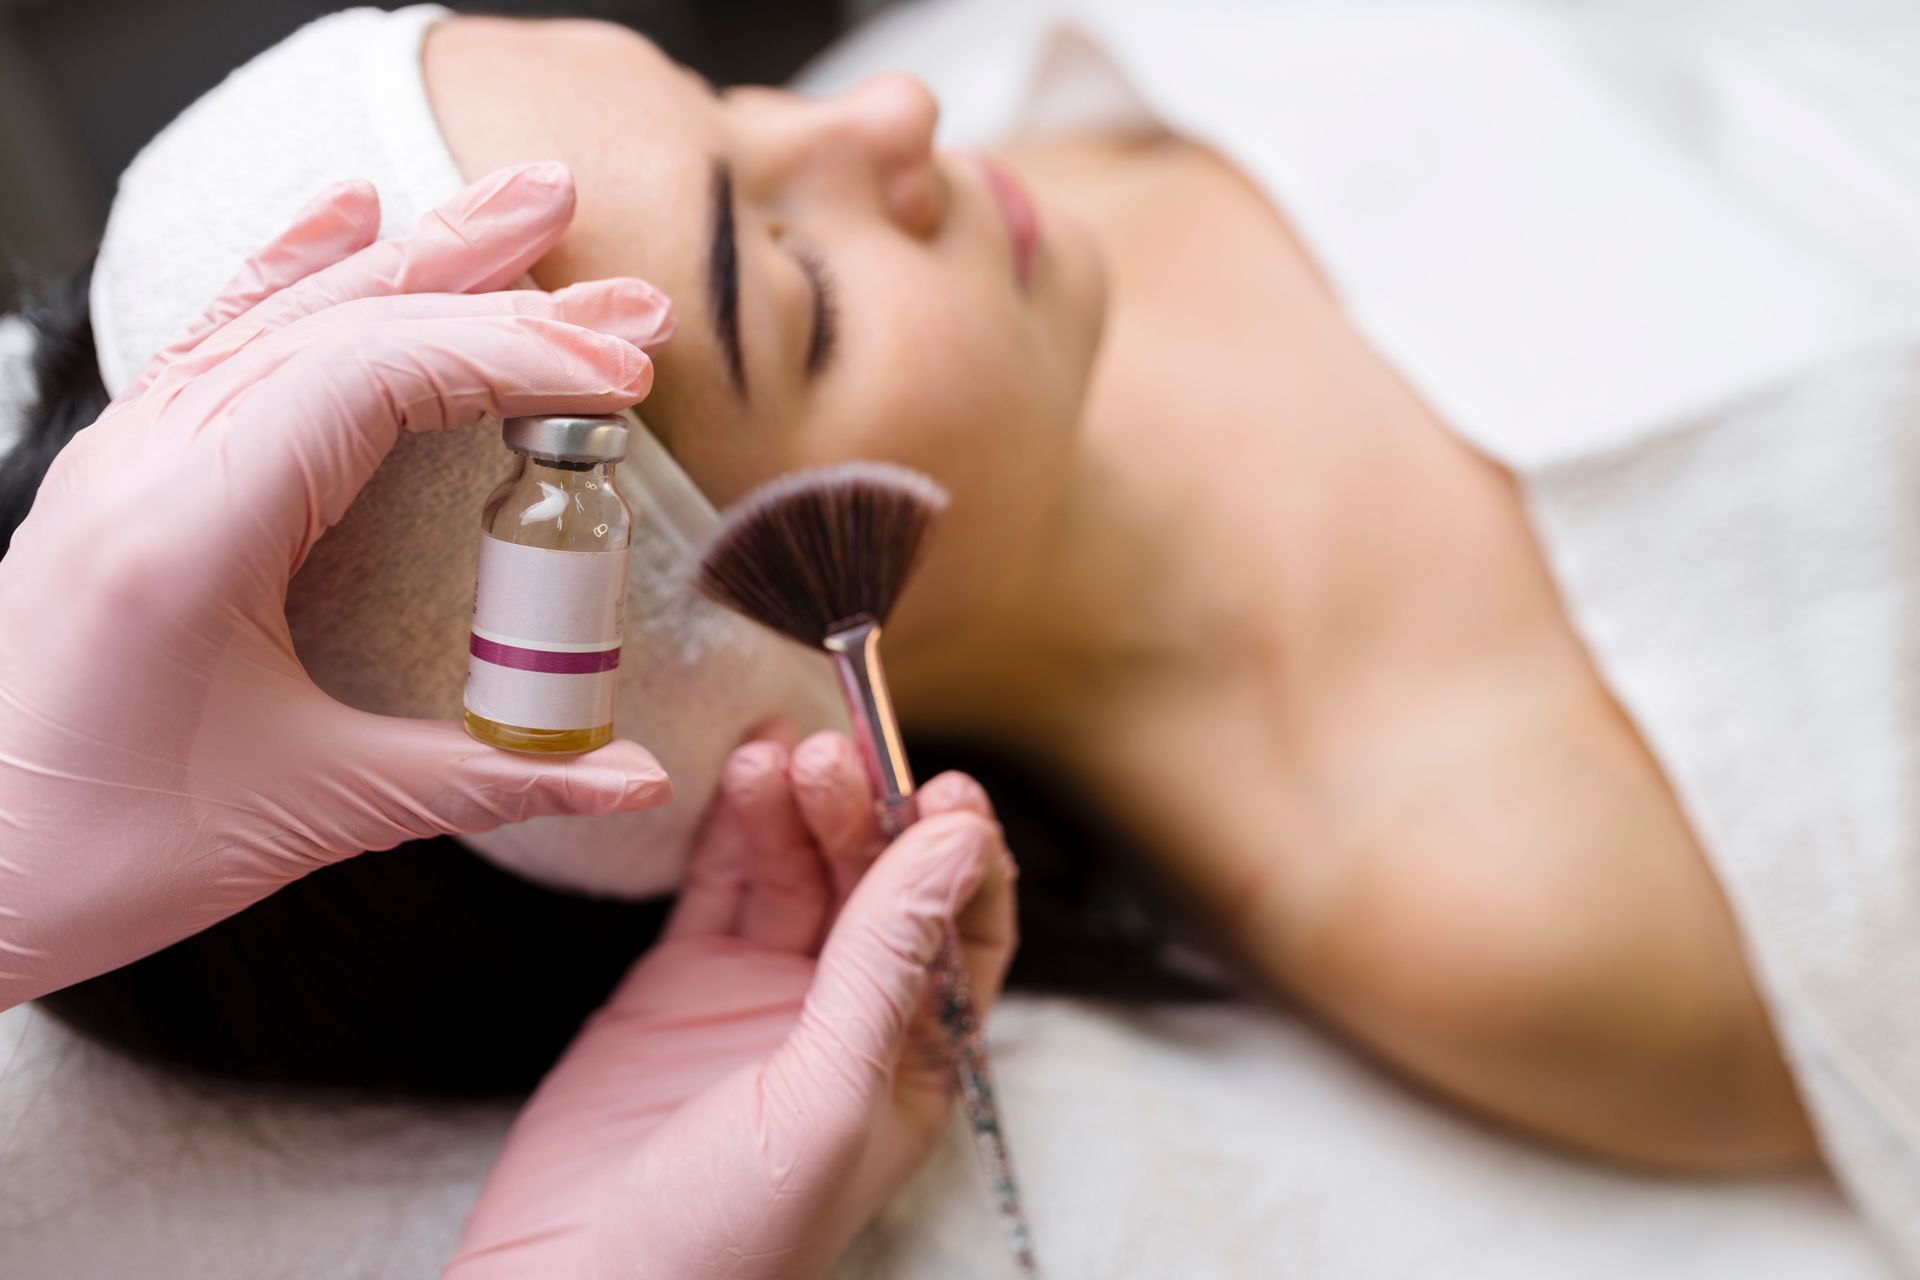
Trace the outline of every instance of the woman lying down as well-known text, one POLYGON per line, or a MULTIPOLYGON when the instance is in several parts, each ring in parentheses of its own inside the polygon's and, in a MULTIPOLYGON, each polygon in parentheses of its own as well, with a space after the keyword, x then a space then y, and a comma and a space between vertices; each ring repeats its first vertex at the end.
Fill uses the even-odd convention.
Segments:
MULTIPOLYGON (((530 273, 541 289, 625 274, 653 281, 678 309, 643 417, 677 470, 716 508, 791 468, 858 458, 892 459, 938 478, 954 501, 889 634, 893 689, 908 730, 1017 760, 1098 811, 1243 969, 1419 1088, 1533 1138, 1629 1165, 1731 1173, 1825 1159, 1911 1260, 1920 1236, 1898 1207, 1920 1193, 1920 1004, 1894 997, 1916 979, 1911 754, 1920 730, 1904 659, 1915 581, 1912 295, 1828 238, 1813 196, 1790 233, 1737 179, 1610 107, 1604 78, 1520 9, 1431 5, 1384 36, 1365 15, 1100 11, 1052 34, 1028 8, 957 4, 910 16, 931 69, 956 85, 960 129, 999 139, 977 151, 935 145, 936 102, 920 80, 884 75, 817 96, 709 85, 619 26, 366 12, 316 23, 206 99, 129 170, 95 275, 93 326, 109 393, 202 304, 216 280, 328 179, 372 177, 390 228, 504 165, 564 160, 579 189, 570 230, 530 273), (1219 54, 1247 44, 1271 51, 1256 69, 1219 54), (998 21, 975 60, 950 51, 998 21)), ((297 579, 289 608, 303 660, 323 687, 376 712, 457 716, 476 510, 501 465, 498 443, 481 431, 406 442, 297 579)), ((390 1011, 307 1033, 293 1069, 205 1011, 246 1009, 247 974, 160 956, 67 995, 66 1017, 138 1049, 225 1069, 448 1092, 525 1085, 633 955, 631 918, 617 947, 581 934, 555 943, 521 1037, 481 1002, 434 1014, 433 1047, 390 1011), (456 1050, 481 1021, 530 1049, 484 1077, 456 1050)), ((671 891, 727 747, 768 714, 829 728, 819 673, 650 605, 630 618, 629 653, 687 680, 627 679, 619 717, 674 773, 677 814, 534 823, 476 848, 537 880, 632 899, 671 891)), ((461 911, 462 871, 394 856, 379 894, 391 900, 461 911)), ((370 922, 337 979, 343 991, 414 980, 379 952, 411 931, 370 922)), ((276 934, 226 946, 294 947, 304 888, 287 893, 276 934)), ((518 965, 517 944, 473 927, 471 964, 518 965)), ((216 957, 245 915, 174 949, 216 957)), ((767 746, 782 770, 835 743, 767 746)), ((296 1025, 319 1010, 282 999, 270 1016, 296 1025)))

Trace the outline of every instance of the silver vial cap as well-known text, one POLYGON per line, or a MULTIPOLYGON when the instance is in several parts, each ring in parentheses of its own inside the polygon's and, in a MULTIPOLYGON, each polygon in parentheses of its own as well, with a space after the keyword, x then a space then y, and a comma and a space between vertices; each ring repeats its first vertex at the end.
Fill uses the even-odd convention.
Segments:
POLYGON ((614 463, 624 458, 628 439, 627 425, 622 417, 611 415, 536 415, 508 418, 503 421, 503 440, 508 448, 518 453, 543 460, 582 463, 614 463))

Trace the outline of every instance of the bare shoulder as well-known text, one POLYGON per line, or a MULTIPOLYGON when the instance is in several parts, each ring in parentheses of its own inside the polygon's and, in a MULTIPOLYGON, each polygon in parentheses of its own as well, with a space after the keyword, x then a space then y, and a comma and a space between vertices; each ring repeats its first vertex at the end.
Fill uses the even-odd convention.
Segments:
POLYGON ((1812 1138, 1748 968, 1738 928, 1713 874, 1654 761, 1602 689, 1524 698, 1494 672, 1484 688, 1458 687, 1426 708, 1408 707, 1398 728, 1327 767, 1325 794, 1342 798, 1319 813, 1319 846, 1294 849, 1247 916, 1242 941, 1264 973, 1378 1054, 1434 1089, 1515 1127, 1606 1157, 1675 1169, 1754 1169, 1809 1158, 1812 1138))
POLYGON ((1736 1171, 1780 1167, 1812 1158, 1813 1139, 1747 964, 1738 926, 1682 811, 1636 732, 1572 645, 1542 653, 1508 652, 1484 666, 1438 669, 1369 690, 1327 690, 1331 731, 1265 700, 1250 674, 1223 682, 1217 695, 1186 688, 1144 708, 1134 728, 1113 735, 1099 790, 1259 976, 1419 1085, 1522 1132, 1614 1160, 1671 1169, 1736 1171))
POLYGON ((1059 190, 1082 202, 1109 250, 1114 284, 1106 366, 1088 420, 1127 435, 1116 456, 1151 460, 1150 494, 1175 496, 1183 513, 1179 591, 1192 642, 1162 686, 1133 685, 1099 732, 1059 746, 1070 757, 1102 742, 1088 781, 1267 980, 1421 1084, 1516 1128, 1611 1158, 1677 1168, 1751 1169, 1808 1158, 1813 1141, 1748 968, 1734 917, 1656 762, 1602 683, 1563 610, 1511 476, 1461 442, 1352 328, 1286 223, 1229 164, 1192 145, 1165 141, 1154 150, 1056 157, 1059 190))

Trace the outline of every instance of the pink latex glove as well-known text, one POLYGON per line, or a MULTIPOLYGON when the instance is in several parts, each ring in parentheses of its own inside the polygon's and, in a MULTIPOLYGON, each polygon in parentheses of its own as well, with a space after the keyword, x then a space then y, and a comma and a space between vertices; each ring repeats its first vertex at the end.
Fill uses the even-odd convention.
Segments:
POLYGON ((246 267, 189 335, 165 352, 58 456, 0 566, 0 1008, 129 962, 232 914, 318 866, 429 834, 474 832, 540 814, 604 812, 663 803, 670 787, 656 760, 631 742, 563 761, 484 748, 454 723, 397 721, 351 710, 320 693, 296 659, 283 612, 288 580, 390 450, 399 432, 469 426, 486 414, 614 411, 638 401, 651 386, 651 363, 640 346, 665 340, 673 324, 668 301, 645 282, 622 278, 546 292, 499 292, 555 244, 573 215, 573 180, 563 165, 541 164, 497 172, 420 222, 408 236, 377 244, 378 199, 365 182, 330 187, 246 267))
POLYGON ((447 1280, 566 1277, 570 1280, 792 1280, 824 1274, 858 1231, 922 1163, 944 1129, 955 1089, 943 1038, 923 1005, 928 966, 954 918, 982 1013, 996 996, 1014 945, 1013 865, 982 789, 961 774, 942 775, 920 790, 922 819, 882 853, 866 777, 850 740, 822 733, 788 756, 776 742, 752 742, 733 756, 664 939, 639 961, 542 1084, 515 1125, 468 1223, 447 1280))

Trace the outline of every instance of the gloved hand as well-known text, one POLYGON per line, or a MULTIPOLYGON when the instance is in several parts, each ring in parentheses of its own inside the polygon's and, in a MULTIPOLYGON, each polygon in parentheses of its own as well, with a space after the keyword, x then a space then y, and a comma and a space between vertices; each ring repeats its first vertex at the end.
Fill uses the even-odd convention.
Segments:
POLYGON ((640 347, 665 340, 674 323, 667 299, 641 280, 615 279, 546 292, 499 292, 556 243, 573 214, 573 180, 563 165, 509 168, 478 183, 399 239, 377 244, 378 198, 365 182, 332 186, 250 262, 191 333, 165 352, 56 459, 0 567, 0 1008, 127 963, 237 911, 314 868, 428 834, 474 832, 537 815, 634 809, 666 801, 670 787, 656 760, 631 742, 561 761, 484 748, 453 723, 396 721, 350 710, 317 691, 296 659, 283 612, 288 579, 373 473, 399 433, 470 425, 486 414, 616 411, 641 399, 651 386, 651 363, 640 347))
POLYGON ((928 966, 954 918, 982 1013, 998 991, 1014 946, 1013 866, 982 789, 961 774, 942 775, 920 790, 922 819, 882 853, 866 779, 850 740, 822 733, 788 754, 774 742, 749 743, 732 757, 665 937, 639 961, 541 1085, 515 1125, 469 1220, 447 1280, 567 1276, 571 1280, 795 1280, 824 1274, 860 1229, 925 1159, 945 1126, 955 1088, 944 1041, 923 1002, 928 966))

